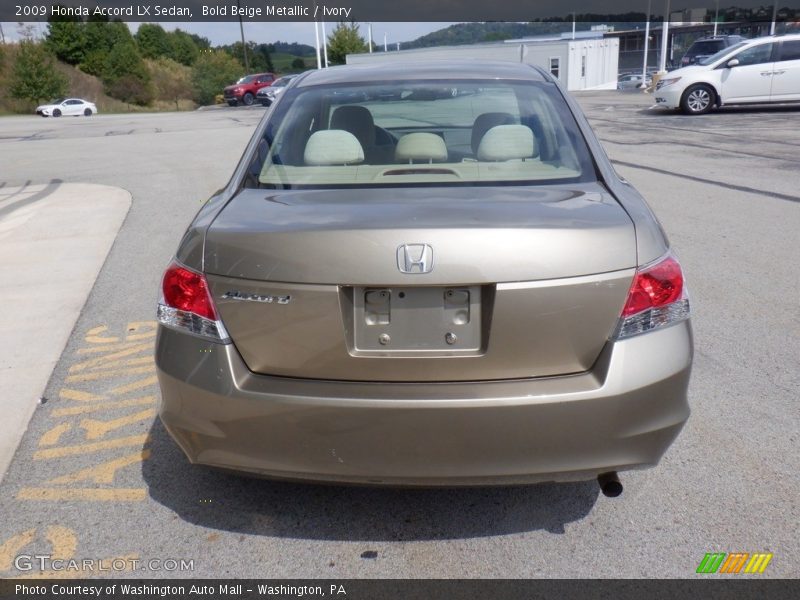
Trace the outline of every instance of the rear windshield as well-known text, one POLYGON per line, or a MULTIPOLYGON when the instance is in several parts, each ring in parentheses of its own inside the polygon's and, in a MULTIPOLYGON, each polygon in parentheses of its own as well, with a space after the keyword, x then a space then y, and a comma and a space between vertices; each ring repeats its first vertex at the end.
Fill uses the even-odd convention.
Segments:
POLYGON ((701 41, 693 43, 687 52, 687 55, 692 56, 713 54, 725 47, 724 41, 720 40, 701 41))
POLYGON ((295 87, 286 93, 273 114, 249 168, 247 187, 276 188, 490 184, 531 184, 581 182, 597 180, 588 149, 566 102, 552 83, 487 81, 394 82, 328 86, 295 87))

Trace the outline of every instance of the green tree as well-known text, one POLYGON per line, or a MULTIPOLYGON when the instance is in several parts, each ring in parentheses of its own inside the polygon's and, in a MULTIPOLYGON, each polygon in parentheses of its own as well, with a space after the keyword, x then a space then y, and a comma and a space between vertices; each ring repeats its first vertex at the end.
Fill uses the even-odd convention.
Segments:
POLYGON ((116 44, 109 52, 106 59, 103 72, 103 77, 104 81, 110 84, 122 77, 127 75, 131 75, 145 81, 148 79, 148 72, 135 44, 133 42, 116 44))
POLYGON ((43 45, 35 42, 30 39, 25 39, 20 42, 17 57, 12 72, 9 90, 12 97, 38 103, 43 100, 65 95, 68 89, 67 78, 56 70, 52 57, 43 45))
POLYGON ((188 34, 192 39, 199 50, 206 50, 211 49, 211 43, 209 39, 205 37, 201 36, 197 34, 188 34))
MULTIPOLYGON (((247 50, 249 73, 255 73, 267 71, 274 71, 274 67, 272 61, 268 44, 260 44, 252 41, 247 43, 247 50)), ((236 42, 223 48, 226 52, 236 59, 243 65, 245 65, 243 47, 241 42, 236 42)))
POLYGON ((171 56, 172 50, 172 46, 170 38, 166 31, 159 24, 143 23, 139 27, 135 37, 142 57, 153 59, 166 56, 171 56))
POLYGON ((350 23, 340 22, 328 38, 328 58, 330 64, 344 64, 346 61, 346 55, 351 54, 365 52, 368 50, 365 40, 360 36, 357 23, 353 22, 350 23))
POLYGON ((143 106, 152 102, 153 96, 152 90, 148 84, 140 79, 132 75, 124 75, 107 86, 107 91, 109 95, 130 104, 135 104, 143 106))
POLYGON ((80 70, 90 75, 101 77, 103 73, 108 55, 108 51, 105 49, 97 49, 86 52, 86 55, 80 65, 80 70))
POLYGON ((168 33, 168 38, 170 43, 171 49, 169 56, 172 59, 186 66, 191 66, 195 61, 199 55, 200 50, 193 37, 180 29, 168 33))
POLYGON ((125 102, 143 105, 149 104, 152 100, 153 95, 150 86, 150 76, 134 42, 130 40, 116 45, 109 51, 105 61, 102 76, 108 94, 125 102))
POLYGON ((58 58, 66 63, 75 65, 81 63, 85 58, 87 42, 86 37, 86 26, 80 17, 54 17, 48 23, 48 32, 45 39, 46 47, 58 58))
POLYGON ((107 17, 100 15, 89 17, 85 31, 86 44, 85 49, 85 56, 80 65, 81 70, 94 76, 104 77, 105 67, 110 51, 119 45, 135 45, 135 41, 126 24, 119 21, 109 21, 107 17))
POLYGON ((266 44, 260 44, 255 46, 251 54, 251 55, 264 66, 257 70, 272 72, 275 71, 268 45, 266 44))
POLYGON ((293 60, 291 64, 292 69, 299 70, 303 70, 307 67, 306 66, 304 59, 298 57, 293 60))
POLYGON ((242 75, 243 67, 236 59, 223 50, 206 50, 201 52, 192 69, 191 79, 194 99, 198 104, 205 105, 213 103, 216 95, 222 93, 224 87, 234 82, 242 75))
POLYGON ((190 76, 190 69, 183 65, 168 58, 160 58, 154 61, 148 61, 148 66, 155 95, 157 100, 174 102, 176 110, 179 110, 179 99, 191 99, 192 94, 190 76))

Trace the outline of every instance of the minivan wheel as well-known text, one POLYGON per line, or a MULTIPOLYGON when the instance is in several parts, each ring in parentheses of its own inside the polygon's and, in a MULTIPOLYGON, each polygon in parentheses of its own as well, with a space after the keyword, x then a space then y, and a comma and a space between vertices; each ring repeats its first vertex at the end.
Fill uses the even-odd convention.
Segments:
POLYGON ((684 113, 692 115, 697 115, 707 113, 714 106, 715 95, 714 91, 710 86, 703 84, 697 84, 687 88, 682 97, 681 102, 681 107, 684 113))

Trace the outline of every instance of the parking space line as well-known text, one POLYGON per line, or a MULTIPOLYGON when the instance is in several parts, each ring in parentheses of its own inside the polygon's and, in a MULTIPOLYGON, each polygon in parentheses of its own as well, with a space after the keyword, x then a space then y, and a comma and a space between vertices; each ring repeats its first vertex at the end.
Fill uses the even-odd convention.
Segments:
POLYGON ((115 402, 103 402, 92 405, 79 406, 57 409, 53 411, 52 415, 57 417, 62 416, 72 416, 80 414, 103 411, 116 408, 153 404, 157 401, 154 396, 145 396, 147 397, 137 398, 115 402))
POLYGON ((92 443, 38 450, 33 456, 34 460, 40 460, 54 458, 62 458, 68 456, 72 456, 92 453, 101 450, 120 448, 131 446, 144 445, 149 439, 149 435, 145 434, 141 434, 117 439, 92 443))
POLYGON ((40 447, 47 446, 52 446, 58 443, 62 435, 72 429, 72 423, 62 423, 57 425, 46 432, 40 439, 38 444, 40 447))
POLYGON ((156 409, 148 409, 143 411, 109 421, 105 421, 92 419, 85 419, 80 423, 80 427, 85 430, 86 434, 85 436, 87 440, 95 440, 103 437, 109 432, 122 427, 152 418, 156 415, 156 409))
POLYGON ((94 354, 122 350, 138 345, 138 342, 119 342, 121 343, 107 344, 102 344, 81 348, 76 351, 76 354, 81 355, 94 354))
POLYGON ((97 327, 90 329, 84 339, 87 343, 98 344, 105 344, 119 342, 120 338, 115 336, 109 337, 102 337, 100 334, 108 331, 108 325, 102 325, 97 327))
POLYGON ((132 454, 108 461, 102 464, 82 469, 74 473, 54 478, 45 483, 55 485, 91 481, 98 484, 104 483, 109 484, 113 483, 117 471, 125 467, 142 462, 150 457, 150 450, 146 449, 132 454))
POLYGON ((109 393, 112 395, 122 395, 129 392, 153 385, 157 382, 157 376, 154 375, 134 382, 111 389, 109 393))
POLYGON ((74 365, 69 368, 69 372, 73 373, 85 370, 104 366, 110 363, 120 365, 123 361, 117 360, 123 358, 150 348, 153 345, 149 343, 138 343, 131 346, 123 350, 81 362, 74 365))
POLYGON ((57 524, 44 527, 44 540, 37 534, 41 529, 32 528, 15 535, 0 545, 0 572, 9 573, 14 565, 15 558, 24 554, 37 558, 46 558, 52 561, 58 560, 73 563, 76 568, 49 569, 24 573, 15 572, 12 576, 16 579, 70 579, 97 576, 95 566, 99 565, 101 570, 108 570, 111 564, 115 573, 129 572, 134 570, 140 554, 134 553, 90 560, 91 566, 85 566, 85 561, 77 556, 80 541, 75 530, 57 524))
POLYGON ((14 559, 24 547, 33 542, 35 538, 36 529, 30 529, 13 536, 0 546, 0 571, 7 571, 11 569, 14 559))
POLYGON ((128 375, 142 374, 154 372, 154 367, 149 366, 134 368, 118 369, 107 371, 85 373, 77 375, 67 376, 66 381, 71 383, 80 382, 95 381, 101 379, 122 377, 128 375))
MULTIPOLYGON (((146 499, 147 487, 114 487, 121 470, 141 463, 150 458, 149 435, 141 429, 157 415, 155 387, 157 379, 154 373, 153 348, 157 327, 154 321, 127 322, 122 333, 106 325, 91 327, 83 338, 87 345, 76 350, 74 356, 81 359, 70 366, 63 386, 58 393, 59 401, 48 416, 56 420, 41 435, 32 457, 34 461, 58 459, 47 476, 31 481, 19 489, 15 499, 33 501, 140 502, 146 499), (87 483, 99 487, 86 487, 87 483), (81 460, 67 460, 76 457, 81 460)), ((48 472, 36 469, 33 473, 48 472)))
POLYGON ((122 502, 140 502, 146 498, 146 488, 140 488, 29 488, 21 488, 17 495, 17 500, 62 501, 99 501, 122 502))
POLYGON ((76 390, 68 388, 62 388, 59 392, 59 398, 66 400, 72 400, 82 402, 93 402, 107 399, 105 398, 107 397, 94 394, 84 391, 76 390))

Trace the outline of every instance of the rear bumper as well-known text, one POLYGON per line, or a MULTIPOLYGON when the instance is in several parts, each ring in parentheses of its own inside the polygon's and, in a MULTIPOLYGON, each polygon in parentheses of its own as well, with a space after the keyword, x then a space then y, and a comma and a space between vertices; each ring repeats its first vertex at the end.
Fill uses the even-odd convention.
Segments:
POLYGON ((689 415, 687 392, 692 356, 692 334, 688 321, 665 329, 607 345, 591 372, 572 376, 495 382, 402 384, 316 381, 254 375, 247 369, 233 345, 214 344, 160 327, 156 349, 156 361, 162 393, 161 421, 192 462, 286 479, 397 485, 473 485, 582 480, 607 471, 654 466, 678 434, 689 415))

